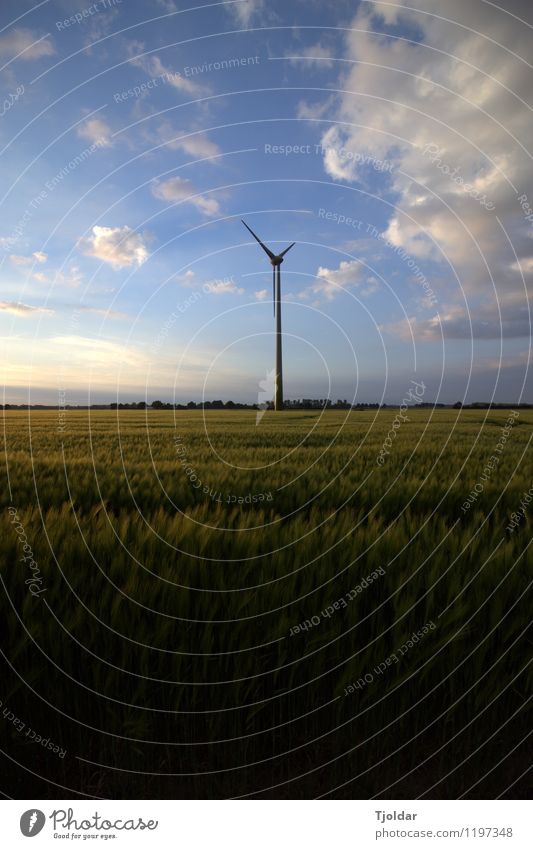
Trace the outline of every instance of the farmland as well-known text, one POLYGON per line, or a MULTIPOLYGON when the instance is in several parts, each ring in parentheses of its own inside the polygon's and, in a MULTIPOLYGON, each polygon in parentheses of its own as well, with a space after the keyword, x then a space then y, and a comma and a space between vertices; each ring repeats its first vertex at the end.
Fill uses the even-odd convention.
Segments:
POLYGON ((393 428, 394 409, 375 411, 266 413, 257 425, 255 412, 119 411, 5 412, 2 529, 3 629, 2 692, 4 759, 13 797, 210 798, 249 796, 260 798, 416 798, 492 798, 512 787, 513 796, 525 795, 527 670, 531 515, 533 411, 413 409, 393 428), (60 747, 61 757, 26 733, 26 727, 60 747))

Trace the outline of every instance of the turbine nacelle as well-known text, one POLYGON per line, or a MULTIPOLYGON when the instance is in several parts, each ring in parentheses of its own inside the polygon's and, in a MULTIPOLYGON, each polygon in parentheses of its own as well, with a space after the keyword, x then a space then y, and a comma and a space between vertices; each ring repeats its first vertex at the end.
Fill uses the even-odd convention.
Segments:
POLYGON ((266 246, 246 223, 241 218, 241 221, 254 238, 259 244, 268 256, 273 267, 279 266, 283 262, 283 258, 286 253, 294 246, 294 242, 278 255, 276 255, 266 246))

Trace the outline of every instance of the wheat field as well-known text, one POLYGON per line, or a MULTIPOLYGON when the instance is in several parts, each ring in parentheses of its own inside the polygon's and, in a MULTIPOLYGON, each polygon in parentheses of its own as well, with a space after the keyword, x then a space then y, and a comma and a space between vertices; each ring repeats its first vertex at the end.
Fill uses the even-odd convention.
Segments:
POLYGON ((266 413, 257 424, 254 411, 6 411, 3 416, 2 561, 4 643, 2 689, 4 767, 19 763, 12 795, 21 797, 186 798, 373 798, 492 798, 512 787, 513 798, 526 794, 526 717, 530 647, 527 637, 531 520, 533 411, 409 409, 406 417, 393 426, 397 410, 266 413))

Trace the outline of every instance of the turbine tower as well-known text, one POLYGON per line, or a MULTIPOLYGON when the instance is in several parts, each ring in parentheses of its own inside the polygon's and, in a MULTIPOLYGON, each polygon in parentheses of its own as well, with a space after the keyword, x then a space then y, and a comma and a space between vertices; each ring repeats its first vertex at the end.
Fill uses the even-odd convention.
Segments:
POLYGON ((264 244, 245 222, 241 219, 244 225, 268 256, 273 267, 273 293, 274 315, 276 322, 276 351, 275 384, 274 407, 277 412, 283 410, 283 388, 282 365, 282 342, 281 319, 281 280, 280 267, 286 253, 294 246, 294 242, 279 254, 275 254, 267 248, 264 244))

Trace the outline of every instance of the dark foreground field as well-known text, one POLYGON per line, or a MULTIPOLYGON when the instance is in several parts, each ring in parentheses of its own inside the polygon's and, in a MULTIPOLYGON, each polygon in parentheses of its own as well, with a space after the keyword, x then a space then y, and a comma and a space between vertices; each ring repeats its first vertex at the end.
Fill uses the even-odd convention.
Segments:
POLYGON ((411 410, 393 429, 395 411, 266 414, 257 426, 255 413, 147 412, 5 412, 5 461, 2 490, 2 667, 0 691, 4 794, 16 798, 110 797, 115 798, 215 798, 245 795, 260 798, 417 798, 521 798, 527 793, 527 681, 531 518, 533 514, 532 412, 411 410))

